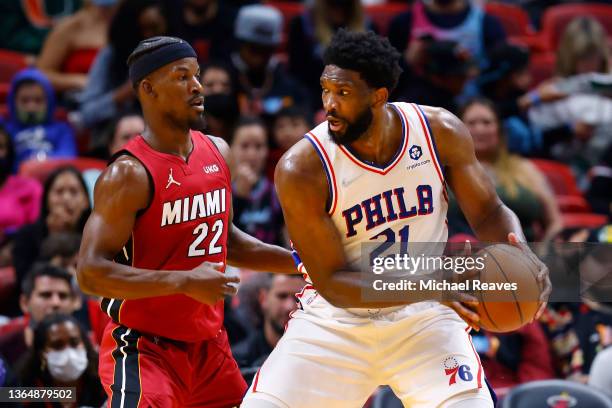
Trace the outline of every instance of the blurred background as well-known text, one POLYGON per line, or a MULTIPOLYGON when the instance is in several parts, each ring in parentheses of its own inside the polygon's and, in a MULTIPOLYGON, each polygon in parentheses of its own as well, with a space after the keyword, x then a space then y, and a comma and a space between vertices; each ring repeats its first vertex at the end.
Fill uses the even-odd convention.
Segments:
MULTIPOLYGON (((322 54, 338 27, 357 31, 372 30, 387 37, 402 55, 403 74, 391 100, 444 107, 459 116, 470 129, 477 155, 505 203, 518 215, 529 241, 552 247, 565 241, 608 244, 612 241, 612 73, 611 69, 612 5, 607 1, 589 3, 557 0, 511 0, 493 3, 480 0, 317 0, 295 1, 131 0, 1 0, 0 5, 0 385, 43 386, 70 384, 78 387, 78 406, 100 406, 106 401, 97 376, 97 348, 108 317, 100 310, 98 299, 81 294, 74 276, 81 231, 92 206, 94 182, 112 155, 145 127, 136 96, 127 78, 126 58, 140 40, 157 35, 176 35, 190 42, 198 54, 205 96, 206 132, 223 138, 230 144, 237 166, 233 188, 235 225, 266 242, 287 246, 288 239, 273 183, 273 170, 281 155, 323 118, 319 77, 323 69, 322 54), (49 351, 77 347, 87 353, 73 353, 68 361, 49 358, 49 351)), ((522 384, 558 378, 612 395, 612 303, 600 300, 577 303, 551 303, 542 319, 510 334, 472 333, 489 382, 502 399, 522 384)), ((277 276, 236 269, 242 280, 239 295, 226 301, 226 325, 235 357, 248 381, 278 342, 303 283, 301 277, 277 276)), ((449 241, 476 240, 451 195, 449 218, 449 241)), ((383 388, 367 404, 374 407, 398 406, 383 388)))

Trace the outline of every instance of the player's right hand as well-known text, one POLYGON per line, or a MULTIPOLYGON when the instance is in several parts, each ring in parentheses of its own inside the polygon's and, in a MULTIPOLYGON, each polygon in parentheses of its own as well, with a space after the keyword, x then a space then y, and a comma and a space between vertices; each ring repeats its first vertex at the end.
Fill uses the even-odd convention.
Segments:
POLYGON ((187 278, 184 287, 184 293, 189 296, 205 304, 213 305, 226 296, 231 296, 237 294, 237 284, 241 280, 236 276, 229 276, 221 272, 223 268, 223 263, 217 263, 205 262, 197 267, 187 272, 187 278))

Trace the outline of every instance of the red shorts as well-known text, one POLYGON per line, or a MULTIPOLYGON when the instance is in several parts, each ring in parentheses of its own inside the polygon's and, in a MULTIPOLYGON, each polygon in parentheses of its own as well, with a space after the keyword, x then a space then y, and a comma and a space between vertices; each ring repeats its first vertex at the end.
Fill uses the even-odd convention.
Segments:
POLYGON ((224 329, 213 339, 194 343, 188 343, 141 334, 126 327, 112 322, 106 326, 100 349, 99 370, 101 382, 108 396, 108 408, 187 407, 226 408, 238 406, 247 390, 247 386, 231 353, 226 333, 224 329))

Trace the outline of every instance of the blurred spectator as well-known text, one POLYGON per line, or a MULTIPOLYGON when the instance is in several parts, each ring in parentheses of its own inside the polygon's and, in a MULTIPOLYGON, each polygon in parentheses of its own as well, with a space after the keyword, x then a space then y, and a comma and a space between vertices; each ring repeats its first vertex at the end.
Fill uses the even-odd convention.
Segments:
POLYGON ((609 146, 606 150, 600 162, 589 170, 589 186, 586 193, 586 197, 594 212, 606 215, 612 220, 612 140, 609 146))
POLYGON ((14 241, 13 257, 18 283, 22 280, 24 276, 40 253, 41 246, 46 237, 53 233, 62 232, 72 232, 81 233, 91 208, 86 186, 84 181, 79 171, 71 167, 63 167, 57 169, 49 175, 45 183, 40 216, 36 222, 25 226, 17 232, 14 241))
POLYGON ((290 314, 297 309, 296 295, 304 285, 301 275, 276 275, 268 274, 263 287, 258 292, 258 301, 263 313, 263 322, 262 327, 252 334, 245 340, 237 344, 232 348, 232 352, 239 366, 243 368, 257 367, 261 365, 279 341, 284 332, 290 318, 290 314))
POLYGON ((541 133, 531 130, 526 111, 521 104, 521 98, 529 90, 531 83, 531 74, 529 70, 529 50, 510 44, 501 44, 490 52, 491 60, 489 65, 478 80, 483 95, 493 101, 498 109, 506 133, 508 137, 508 148, 510 152, 526 155, 533 153, 542 148, 541 133))
POLYGON ((0 1, 0 16, 2 16, 2 24, 0 24, 0 48, 9 49, 35 55, 39 53, 46 36, 56 21, 72 14, 81 6, 83 0, 43 0, 39 1, 0 1))
POLYGON ((16 175, 11 174, 14 167, 15 154, 12 142, 8 134, 2 126, 0 126, 0 242, 4 241, 5 234, 12 234, 21 226, 34 222, 38 216, 40 209, 40 201, 42 193, 42 189, 39 183, 35 180, 16 175))
POLYGON ((555 378, 556 374, 551 357, 551 350, 544 332, 538 322, 533 322, 522 327, 518 330, 510 333, 490 333, 483 330, 472 334, 473 343, 479 355, 488 380, 494 389, 508 388, 531 381, 555 378))
POLYGON ((590 369, 588 385, 589 385, 599 389, 612 398, 612 347, 609 347, 597 354, 590 369))
POLYGON ((167 24, 158 0, 124 0, 119 6, 110 24, 108 36, 108 45, 99 52, 90 70, 86 87, 79 98, 81 104, 80 110, 82 126, 91 127, 96 127, 110 121, 122 111, 134 111, 137 106, 137 102, 134 90, 128 78, 127 58, 141 40, 154 36, 163 35, 167 32, 167 24))
POLYGON ((196 52, 201 63, 205 63, 211 60, 218 60, 229 61, 229 57, 234 48, 233 39, 233 30, 237 12, 237 8, 231 5, 227 1, 211 0, 163 0, 164 14, 168 20, 169 29, 170 33, 185 40, 191 44, 196 52))
POLYGON ((217 62, 213 62, 206 65, 202 68, 201 79, 205 101, 206 133, 223 138, 224 140, 230 141, 231 133, 240 115, 237 99, 236 88, 233 83, 229 67, 222 63, 217 62))
POLYGON ((37 67, 46 74, 56 92, 75 90, 79 90, 85 87, 89 70, 98 51, 106 45, 106 35, 110 20, 115 10, 116 0, 91 0, 83 8, 73 15, 64 19, 53 28, 47 37, 37 62, 37 67))
POLYGON ((15 156, 14 171, 24 161, 31 158, 42 160, 53 157, 62 157, 71 158, 77 155, 74 132, 68 124, 54 119, 56 108, 54 90, 45 75, 37 69, 27 68, 16 74, 11 83, 8 98, 9 112, 5 122, 5 126, 12 139, 15 150, 15 156))
POLYGON ((79 306, 72 283, 72 277, 65 269, 59 268, 46 263, 37 263, 31 270, 23 281, 19 303, 24 316, 13 319, 7 325, 3 326, 0 335, 0 348, 12 366, 33 343, 33 331, 37 324, 52 313, 72 313, 79 306))
POLYGON ((457 110, 457 99, 462 92, 470 76, 470 72, 473 67, 473 62, 467 52, 455 41, 439 41, 431 40, 426 42, 423 59, 423 72, 408 83, 404 82, 404 88, 397 90, 397 100, 413 102, 425 105, 442 107, 456 114, 457 110))
MULTIPOLYGON (((552 191, 545 178, 536 167, 527 160, 509 153, 498 116, 492 103, 484 99, 476 99, 469 102, 463 107, 460 117, 468 128, 473 138, 476 156, 495 184, 497 193, 503 202, 516 214, 520 221, 527 241, 547 241, 555 237, 562 227, 560 213, 552 191)), ((449 228, 455 232, 472 233, 457 205, 456 200, 452 200, 449 207, 449 228)))
POLYGON ((480 68, 485 68, 489 59, 487 55, 489 50, 505 41, 505 34, 502 26, 497 18, 486 13, 477 3, 470 0, 435 0, 429 1, 415 0, 410 10, 395 17, 390 24, 388 36, 391 44, 404 54, 403 63, 404 73, 400 79, 399 89, 408 87, 414 75, 422 73, 422 62, 424 55, 424 49, 428 40, 448 40, 457 42, 477 63, 480 68))
POLYGON ((289 107, 281 110, 274 118, 272 128, 272 146, 267 163, 267 167, 266 174, 269 180, 274 180, 274 173, 276 165, 283 154, 296 143, 312 128, 312 124, 308 114, 303 110, 297 107, 289 107))
POLYGON ((307 88, 310 94, 310 98, 313 104, 312 109, 316 111, 322 108, 320 82, 320 75, 324 68, 323 59, 323 54, 336 30, 340 28, 346 28, 352 31, 376 30, 374 26, 367 18, 360 0, 314 0, 302 15, 295 17, 290 23, 288 44, 287 48, 289 55, 289 72, 307 88))
POLYGON ((607 39, 606 31, 600 23, 595 19, 591 17, 578 17, 569 23, 562 36, 557 50, 556 67, 557 75, 563 77, 567 77, 575 75, 593 72, 606 73, 610 73, 610 51, 607 39))
POLYGON ((235 36, 239 42, 238 51, 232 54, 232 75, 238 87, 238 93, 240 110, 243 115, 257 115, 261 114, 274 115, 282 108, 296 104, 308 105, 308 99, 307 94, 302 88, 285 70, 277 58, 273 56, 281 42, 283 23, 283 18, 279 11, 270 6, 258 5, 250 5, 240 9, 235 25, 235 36))
POLYGON ((103 160, 108 160, 123 147, 123 145, 137 135, 142 133, 145 128, 144 120, 139 113, 125 112, 120 114, 116 117, 108 128, 105 137, 100 138, 99 146, 93 149, 92 155, 103 160))
POLYGON ((39 261, 46 262, 54 266, 65 269, 74 277, 76 277, 76 268, 77 258, 81 240, 81 235, 75 232, 58 232, 48 236, 42 243, 39 257, 39 261))
POLYGON ((35 387, 76 387, 76 407, 100 407, 106 399, 97 371, 97 363, 98 357, 84 331, 76 320, 68 315, 59 314, 46 317, 35 329, 33 346, 21 363, 18 371, 20 386, 35 387))
POLYGON ((263 122, 256 118, 242 118, 234 130, 231 142, 231 149, 236 165, 233 183, 233 200, 234 222, 240 229, 265 242, 272 244, 283 244, 284 221, 273 183, 266 178, 264 173, 266 161, 268 156, 268 139, 267 130, 263 122))
POLYGON ((562 377, 586 383, 593 361, 598 353, 612 344, 612 304, 604 304, 593 302, 585 303, 551 303, 541 319, 550 341, 557 368, 562 377))

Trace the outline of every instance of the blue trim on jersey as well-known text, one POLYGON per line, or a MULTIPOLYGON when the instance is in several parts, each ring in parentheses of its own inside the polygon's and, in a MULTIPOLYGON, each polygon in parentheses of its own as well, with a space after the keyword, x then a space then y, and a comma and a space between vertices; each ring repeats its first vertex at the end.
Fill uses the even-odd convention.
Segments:
POLYGON ((404 121, 404 117, 400 111, 400 108, 391 103, 390 104, 397 112, 400 118, 402 125, 402 142, 392 158, 388 161, 385 165, 381 166, 373 162, 361 159, 352 149, 348 144, 343 146, 355 159, 369 166, 371 166, 384 171, 385 170, 394 163, 403 150, 406 142, 406 125, 404 121))
POLYGON ((334 201, 333 181, 323 154, 320 150, 316 142, 312 140, 312 136, 305 134, 304 136, 313 146, 323 165, 326 175, 328 183, 329 195, 328 201, 326 203, 326 210, 329 214, 334 201))
POLYGON ((433 147, 434 153, 439 166, 442 172, 442 176, 446 179, 445 173, 445 169, 440 160, 440 158, 435 140, 432 130, 427 117, 424 112, 418 104, 414 104, 421 113, 425 121, 433 147))

